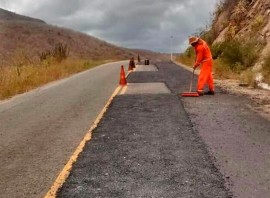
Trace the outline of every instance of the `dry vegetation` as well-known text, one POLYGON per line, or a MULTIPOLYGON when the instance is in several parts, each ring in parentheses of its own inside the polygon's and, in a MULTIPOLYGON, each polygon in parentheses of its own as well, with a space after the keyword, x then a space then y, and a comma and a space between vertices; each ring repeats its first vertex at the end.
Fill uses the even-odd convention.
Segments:
POLYGON ((40 64, 25 63, 19 66, 19 70, 17 66, 7 67, 0 67, 0 99, 4 99, 13 96, 17 94, 23 93, 46 83, 66 77, 70 75, 90 68, 101 64, 106 62, 104 61, 95 61, 79 60, 69 59, 69 58, 60 62, 53 59, 48 60, 38 63, 40 64))
POLYGON ((186 65, 193 66, 195 59, 195 52, 192 47, 188 47, 186 51, 185 52, 185 53, 180 54, 177 58, 176 56, 176 61, 180 62, 186 65))
POLYGON ((164 58, 165 56, 161 54, 143 50, 132 50, 116 46, 88 35, 68 29, 48 25, 44 21, 20 15, 4 10, 0 8, 0 38, 1 42, 0 47, 0 99, 4 99, 27 91, 49 82, 63 78, 75 73, 85 70, 103 63, 121 60, 127 60, 140 54, 141 58, 164 58))
POLYGON ((266 80, 266 83, 270 84, 270 55, 268 55, 265 59, 262 69, 262 71, 263 75, 266 80))

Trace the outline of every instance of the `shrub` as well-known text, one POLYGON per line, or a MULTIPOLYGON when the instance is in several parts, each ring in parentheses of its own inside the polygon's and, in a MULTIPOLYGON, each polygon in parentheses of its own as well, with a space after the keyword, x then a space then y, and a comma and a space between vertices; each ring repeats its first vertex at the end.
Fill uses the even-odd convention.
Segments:
POLYGON ((67 45, 67 44, 58 43, 54 48, 53 51, 53 57, 59 62, 60 62, 68 57, 69 53, 69 49, 67 45))
POLYGON ((225 35, 226 40, 233 40, 238 30, 237 26, 233 25, 229 25, 228 29, 225 35))
POLYGON ((263 26, 265 20, 263 16, 261 15, 259 15, 255 17, 252 22, 251 25, 252 30, 256 32, 260 30, 263 26))
POLYGON ((54 48, 50 50, 47 50, 39 54, 40 61, 43 61, 53 58, 58 62, 60 62, 64 60, 68 57, 69 53, 69 49, 67 45, 68 44, 57 43, 59 44, 56 44, 54 48))
POLYGON ((211 46, 210 49, 211 47, 211 52, 214 60, 215 59, 216 59, 220 57, 224 49, 225 43, 226 42, 221 42, 223 43, 217 43, 211 46))
POLYGON ((251 40, 242 45, 241 50, 242 48, 242 60, 243 64, 245 67, 246 68, 253 66, 256 61, 259 57, 259 53, 261 50, 261 46, 256 43, 255 41, 251 40))
POLYGON ((239 72, 248 68, 252 66, 258 58, 259 56, 260 46, 257 46, 255 42, 253 41, 249 41, 245 43, 242 41, 237 39, 233 39, 235 40, 228 41, 223 44, 223 51, 221 57, 224 61, 226 63, 230 66, 231 70, 235 72, 239 72))
POLYGON ((241 21, 244 20, 247 13, 247 4, 246 0, 239 0, 237 4, 233 10, 231 16, 231 20, 235 21, 238 24, 240 24, 241 21))
POLYGON ((237 40, 232 40, 228 42, 224 42, 223 45, 224 46, 222 54, 222 59, 228 64, 229 64, 231 69, 233 69, 233 65, 237 63, 242 63, 241 45, 241 43, 237 40))
POLYGON ((265 58, 264 63, 262 68, 262 72, 264 79, 265 82, 270 84, 270 54, 265 58))

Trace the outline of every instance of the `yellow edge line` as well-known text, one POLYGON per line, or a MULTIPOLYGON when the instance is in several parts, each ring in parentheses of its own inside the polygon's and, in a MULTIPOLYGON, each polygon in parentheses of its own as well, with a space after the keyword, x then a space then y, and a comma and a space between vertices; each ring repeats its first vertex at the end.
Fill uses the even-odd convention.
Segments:
POLYGON ((78 146, 75 151, 72 155, 67 163, 64 167, 47 193, 44 198, 55 198, 57 193, 58 189, 60 189, 69 175, 72 168, 73 163, 77 161, 78 156, 82 151, 87 141, 88 142, 92 137, 92 132, 97 126, 104 114, 108 108, 113 99, 117 94, 122 87, 120 86, 118 86, 115 90, 110 98, 104 107, 101 111, 96 119, 83 139, 78 146))
POLYGON ((127 86, 124 86, 121 91, 120 94, 121 95, 122 95, 126 92, 127 88, 127 86))

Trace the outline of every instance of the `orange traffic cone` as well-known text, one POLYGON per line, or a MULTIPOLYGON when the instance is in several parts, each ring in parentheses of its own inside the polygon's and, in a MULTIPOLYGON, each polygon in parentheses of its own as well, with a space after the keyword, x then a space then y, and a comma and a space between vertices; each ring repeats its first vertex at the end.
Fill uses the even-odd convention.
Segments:
POLYGON ((135 64, 134 57, 132 57, 130 63, 130 64, 132 68, 132 69, 136 68, 135 64))
POLYGON ((127 82, 124 69, 124 68, 123 64, 121 67, 120 78, 119 85, 125 86, 126 84, 127 86, 127 82))
POLYGON ((131 64, 129 64, 128 71, 132 71, 133 69, 131 64))

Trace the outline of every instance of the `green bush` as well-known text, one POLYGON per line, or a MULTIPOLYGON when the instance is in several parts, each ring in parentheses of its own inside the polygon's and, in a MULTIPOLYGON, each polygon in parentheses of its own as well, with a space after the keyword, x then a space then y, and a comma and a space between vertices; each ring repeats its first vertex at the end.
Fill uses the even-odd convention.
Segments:
POLYGON ((232 40, 228 42, 224 42, 223 45, 222 59, 227 63, 232 65, 238 62, 241 63, 242 58, 241 55, 241 43, 237 40, 232 40))
POLYGON ((260 54, 259 54, 261 50, 261 46, 256 44, 254 40, 253 42, 252 40, 245 43, 242 46, 242 57, 243 65, 247 68, 253 66, 258 59, 260 54))
POLYGON ((230 65, 231 70, 235 72, 239 72, 246 69, 250 67, 255 63, 259 56, 260 46, 257 46, 255 42, 253 41, 249 41, 245 43, 243 41, 236 39, 235 39, 228 41, 224 42, 222 46, 223 50, 220 55, 224 62, 230 65))
POLYGON ((216 59, 220 57, 224 49, 225 43, 226 42, 221 42, 223 43, 217 43, 211 46, 210 49, 211 47, 211 52, 214 60, 215 59, 216 59))

